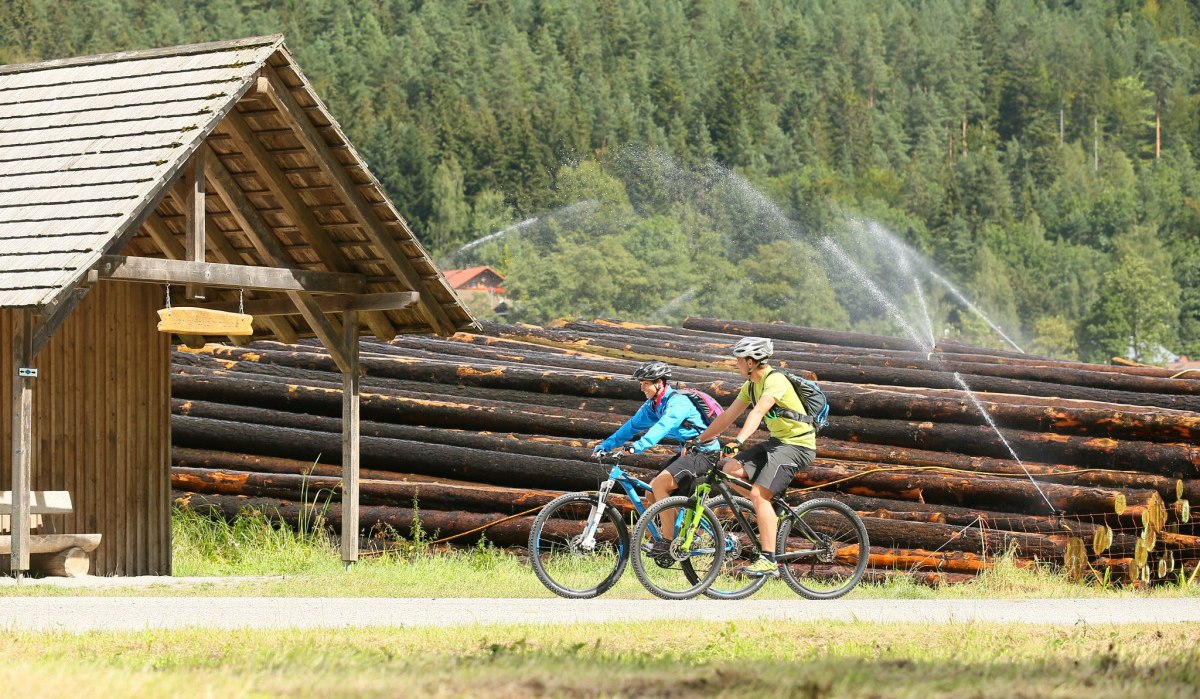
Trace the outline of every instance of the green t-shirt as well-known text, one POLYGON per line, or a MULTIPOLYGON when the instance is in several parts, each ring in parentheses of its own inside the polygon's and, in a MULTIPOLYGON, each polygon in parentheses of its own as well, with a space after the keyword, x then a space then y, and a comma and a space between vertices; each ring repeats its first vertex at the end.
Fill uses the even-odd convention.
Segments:
MULTIPOLYGON (((765 395, 773 396, 777 407, 803 415, 807 414, 803 404, 789 380, 780 373, 768 369, 762 381, 754 384, 753 400, 750 393, 751 382, 747 381, 742 387, 737 397, 750 405, 753 410, 755 401, 765 395)), ((809 424, 780 417, 772 410, 767 413, 765 421, 771 436, 787 444, 816 449, 815 429, 809 424)))

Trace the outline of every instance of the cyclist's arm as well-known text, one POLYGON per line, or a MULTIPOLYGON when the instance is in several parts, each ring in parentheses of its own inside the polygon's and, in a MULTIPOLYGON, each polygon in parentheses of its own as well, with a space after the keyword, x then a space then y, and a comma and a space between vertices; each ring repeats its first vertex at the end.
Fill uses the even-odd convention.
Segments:
POLYGON ((745 410, 748 406, 748 403, 739 397, 733 401, 728 408, 711 423, 698 438, 699 442, 704 443, 716 438, 738 418, 745 410))
POLYGON ((650 400, 646 401, 640 409, 615 432, 609 437, 598 445, 598 451, 611 451, 629 441, 638 433, 650 427, 654 422, 650 400))
POLYGON ((690 401, 682 396, 675 400, 676 393, 670 395, 663 415, 646 432, 641 438, 632 444, 634 452, 641 452, 656 444, 673 431, 678 429, 683 423, 695 410, 690 401))
POLYGON ((741 443, 745 443, 762 422, 766 415, 774 406, 776 402, 776 398, 769 395, 763 395, 754 406, 737 435, 737 440, 741 443))

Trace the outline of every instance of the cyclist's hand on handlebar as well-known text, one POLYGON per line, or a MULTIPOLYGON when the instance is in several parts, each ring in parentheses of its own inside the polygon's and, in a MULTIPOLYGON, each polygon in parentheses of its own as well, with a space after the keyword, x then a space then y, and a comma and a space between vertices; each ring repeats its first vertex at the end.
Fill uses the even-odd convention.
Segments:
POLYGON ((740 439, 736 439, 727 443, 721 447, 721 454, 724 456, 732 456, 738 453, 742 445, 742 441, 740 439))

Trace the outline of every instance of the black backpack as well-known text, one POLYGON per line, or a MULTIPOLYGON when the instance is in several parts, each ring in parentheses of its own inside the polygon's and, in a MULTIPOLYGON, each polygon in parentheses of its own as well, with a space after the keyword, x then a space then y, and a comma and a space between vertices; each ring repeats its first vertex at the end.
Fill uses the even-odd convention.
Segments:
MULTIPOLYGON (((791 383, 803 405, 807 414, 801 415, 793 411, 778 407, 774 408, 775 413, 780 417, 812 425, 814 429, 814 434, 820 431, 828 422, 829 406, 827 397, 815 382, 785 371, 772 370, 767 375, 771 373, 780 373, 791 383)), ((750 381, 749 388, 752 405, 757 402, 754 393, 754 384, 750 381)))

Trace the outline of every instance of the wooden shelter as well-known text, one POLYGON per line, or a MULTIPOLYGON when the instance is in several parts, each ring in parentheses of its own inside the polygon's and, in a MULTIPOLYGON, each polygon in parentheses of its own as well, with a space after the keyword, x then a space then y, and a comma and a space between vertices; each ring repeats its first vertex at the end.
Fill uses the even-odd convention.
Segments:
MULTIPOLYGON (((60 516, 62 530, 104 534, 92 570, 109 576, 170 573, 170 335, 157 332, 155 310, 173 305, 253 315, 252 335, 229 340, 319 338, 343 373, 343 478, 345 490, 343 560, 358 556, 358 335, 443 334, 478 327, 304 77, 278 35, 246 39, 0 67, 0 347, 4 347, 0 388, 0 453, 9 456, 11 469, 0 469, 0 483, 12 492, 11 570, 29 570, 30 491, 69 490, 75 511, 60 516)), ((176 331, 189 346, 204 343, 200 325, 176 331)))

